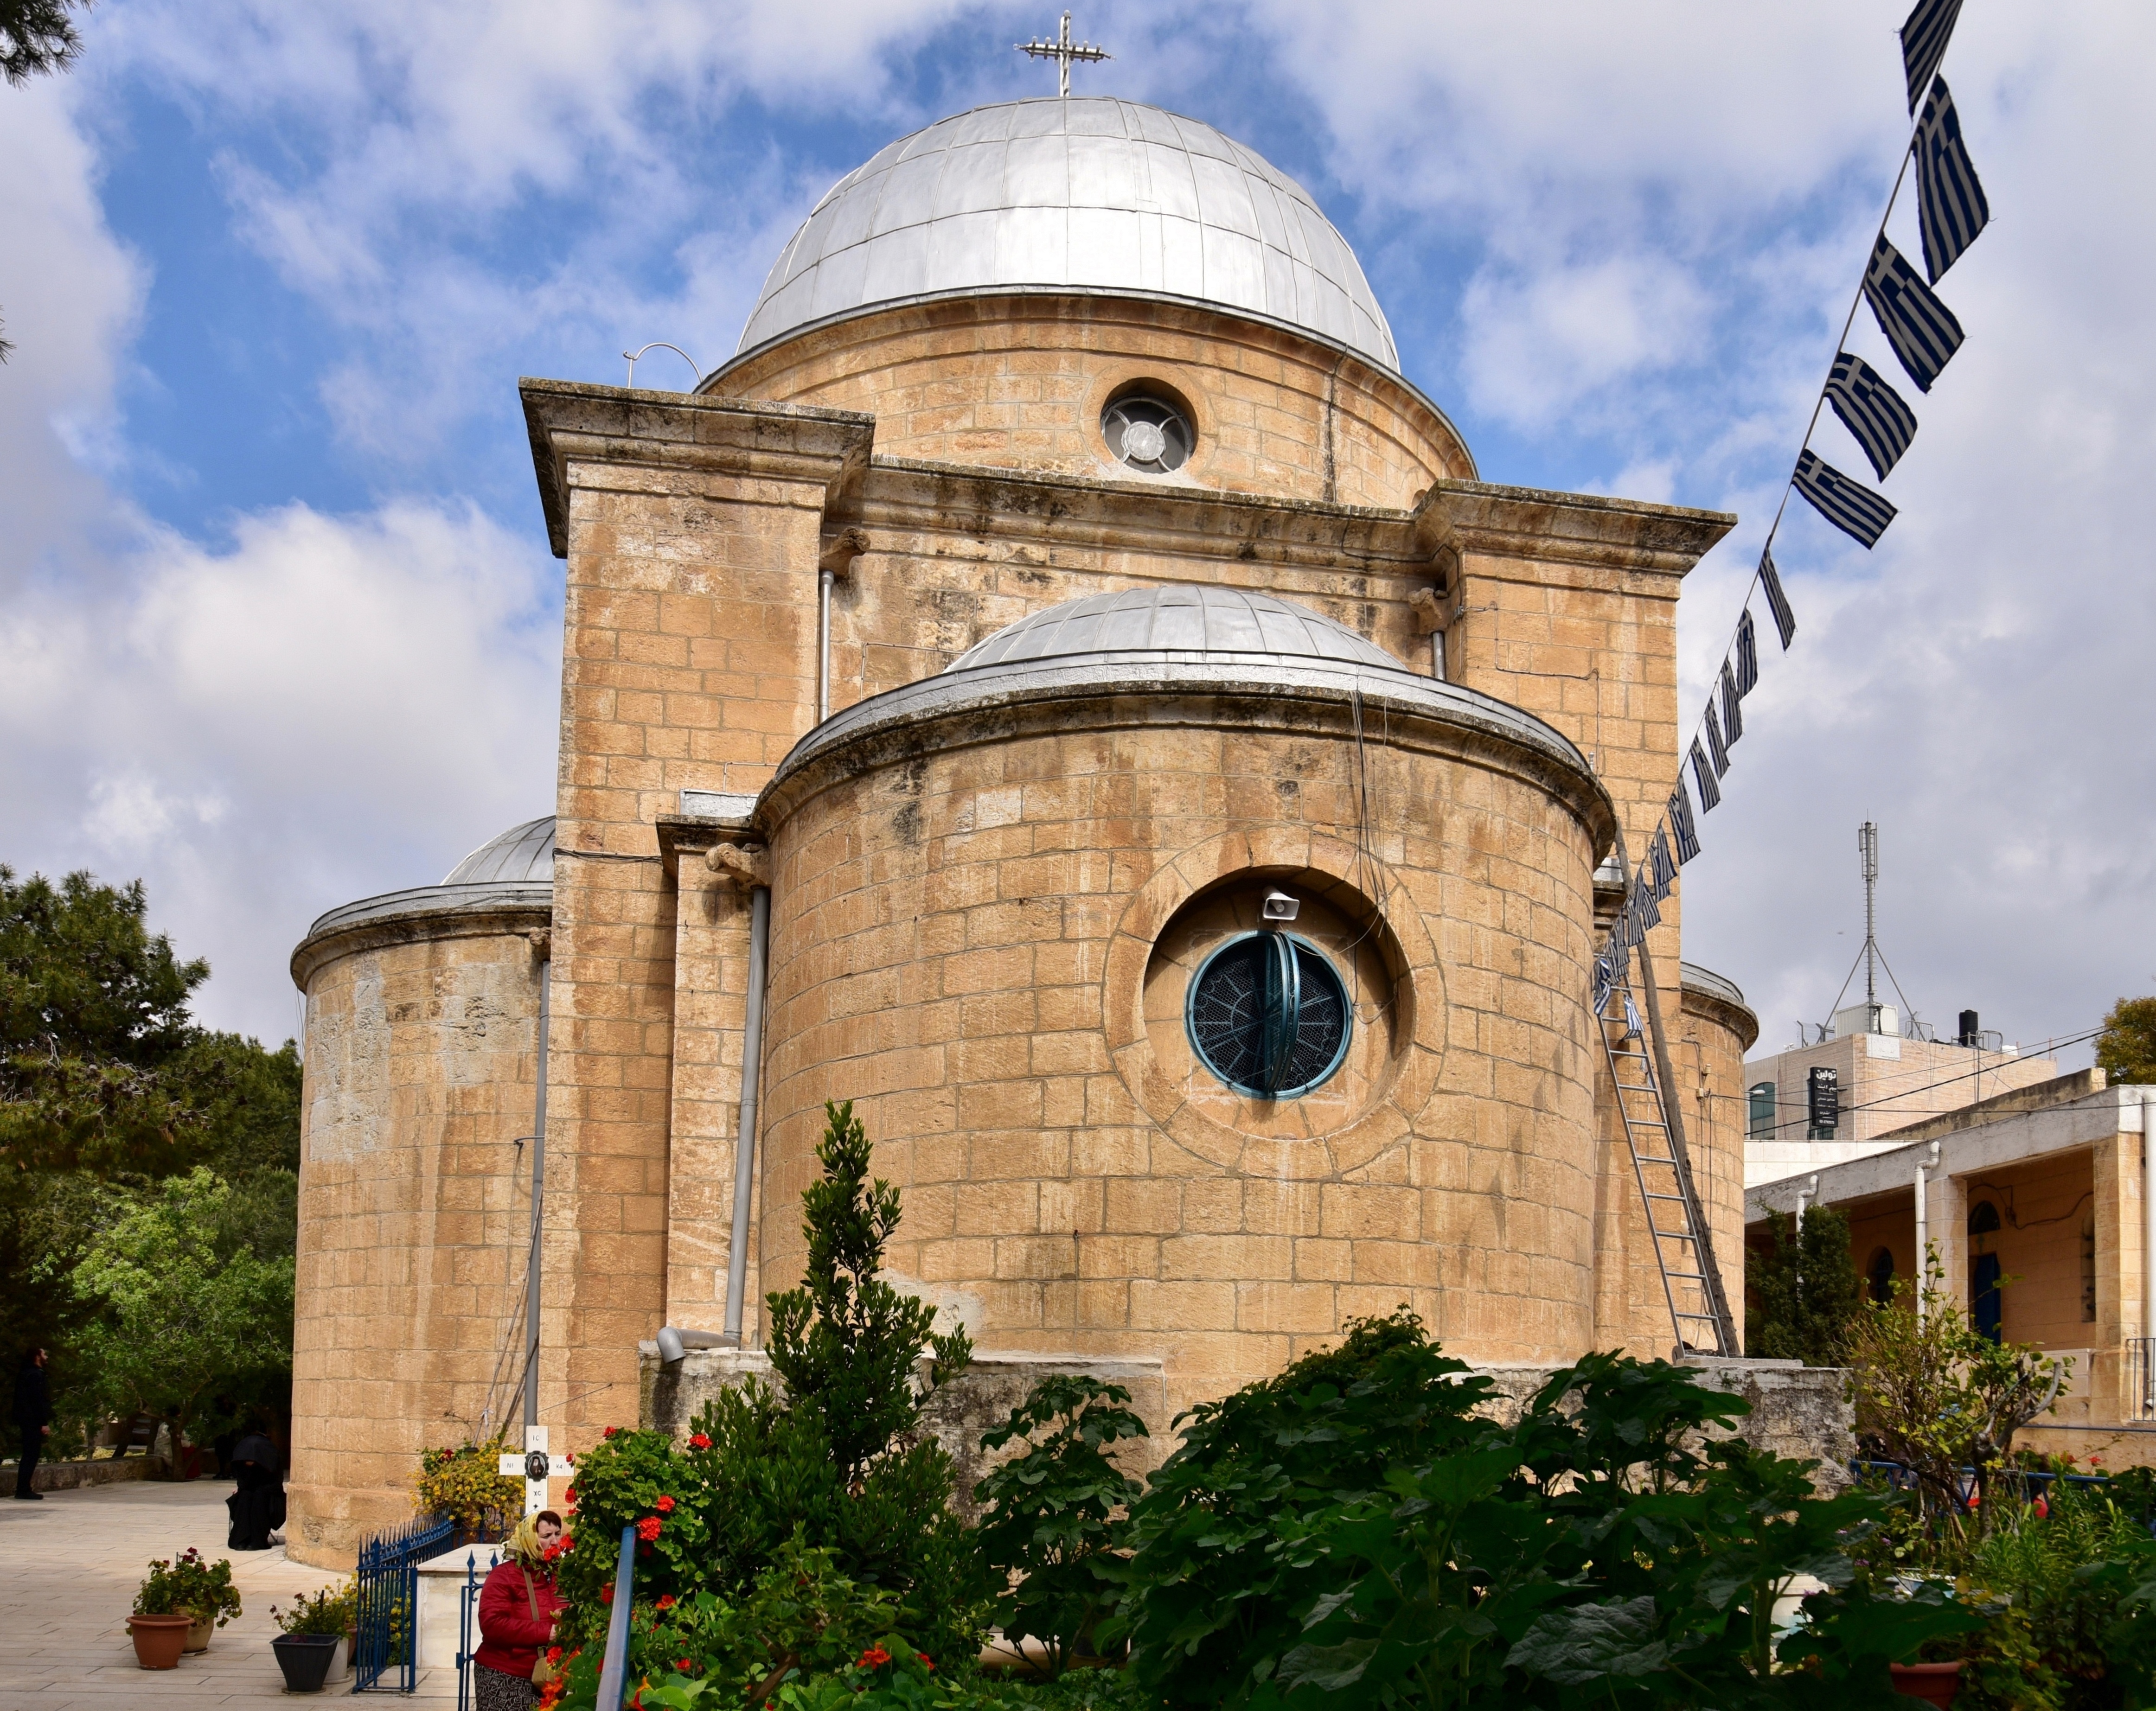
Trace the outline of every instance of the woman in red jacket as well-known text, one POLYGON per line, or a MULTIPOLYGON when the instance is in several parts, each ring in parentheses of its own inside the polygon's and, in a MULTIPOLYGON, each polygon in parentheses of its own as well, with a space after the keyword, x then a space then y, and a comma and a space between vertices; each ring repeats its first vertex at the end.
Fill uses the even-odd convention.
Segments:
POLYGON ((537 1659, 553 1640, 555 1613, 562 1606, 543 1553, 562 1536, 562 1523, 559 1514, 549 1509, 521 1522, 504 1544, 502 1560, 490 1572, 480 1593, 478 1616, 482 1643, 475 1655, 475 1711, 529 1711, 537 1699, 531 1678, 537 1659))

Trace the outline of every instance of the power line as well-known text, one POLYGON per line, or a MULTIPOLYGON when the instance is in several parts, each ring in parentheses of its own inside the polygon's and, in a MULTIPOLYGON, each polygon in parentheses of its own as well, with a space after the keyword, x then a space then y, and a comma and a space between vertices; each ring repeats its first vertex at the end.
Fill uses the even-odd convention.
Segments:
MULTIPOLYGON (((1988 1066, 1979 1063, 1975 1068, 1926 1085, 1903 1089, 1867 1101, 1838 1107, 1838 1112, 1848 1113, 1874 1109, 1989 1073, 1997 1073, 1997 1063, 1988 1066)), ((2092 1039, 2105 1031, 2101 1026, 2067 1037, 2054 1037, 2046 1042, 2046 1052, 2092 1039)), ((1810 1110, 1807 1104, 1780 1101, 1777 1088, 1776 1109, 1810 1110)), ((1774 1132, 1778 1135, 1782 1130, 1796 1127, 1809 1120, 1805 1117, 1777 1124, 1774 1132)), ((1748 1133, 1747 1139, 1765 1139, 1769 1137, 1748 1133)), ((1920 1118, 1926 1114, 1909 1114, 1920 1118)))

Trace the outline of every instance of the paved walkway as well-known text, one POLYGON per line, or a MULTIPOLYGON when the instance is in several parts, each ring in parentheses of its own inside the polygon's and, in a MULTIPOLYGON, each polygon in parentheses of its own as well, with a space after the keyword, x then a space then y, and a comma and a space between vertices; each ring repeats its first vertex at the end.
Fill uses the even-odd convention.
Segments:
MULTIPOLYGON (((288 1560, 281 1546, 261 1553, 225 1550, 227 1483, 203 1480, 182 1484, 142 1482, 49 1493, 42 1504, 0 1500, 0 1711, 149 1711, 151 1707, 203 1708, 290 1703, 269 1644, 277 1632, 269 1607, 342 1578, 288 1560), (176 1672, 147 1672, 138 1667, 125 1623, 136 1588, 151 1558, 169 1558, 190 1545, 232 1561, 244 1611, 217 1632, 208 1652, 185 1656, 176 1672)), ((455 1704, 454 1673, 447 1669, 422 1673, 416 1695, 367 1698, 372 1704, 441 1711, 455 1704)), ((324 1698, 349 1692, 349 1674, 325 1690, 324 1698)))

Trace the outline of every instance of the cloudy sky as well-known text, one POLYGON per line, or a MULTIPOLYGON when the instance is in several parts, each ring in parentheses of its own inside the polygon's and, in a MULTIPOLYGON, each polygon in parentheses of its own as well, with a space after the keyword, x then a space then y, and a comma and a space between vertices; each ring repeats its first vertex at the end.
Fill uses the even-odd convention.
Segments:
MULTIPOLYGON (((279 1040, 295 1025, 288 950, 322 909, 439 876, 491 832, 552 806, 561 571, 547 551, 513 382, 520 373, 616 382, 624 346, 668 339, 711 367, 731 351, 770 260, 824 188, 893 136, 971 104, 1053 90, 1052 74, 1009 46, 1055 23, 1052 9, 931 0, 101 0, 74 72, 0 95, 0 309, 17 351, 0 373, 0 863, 147 882, 156 924, 213 964, 204 1018, 279 1040)), ((1942 288, 1969 333, 1886 489, 1903 515, 1868 556, 1796 506, 1776 542, 1802 630, 1786 658, 1771 646, 1725 799, 1686 879, 1688 953, 1745 987, 1774 1046, 1827 1010, 1862 937, 1855 827, 1881 824, 1882 940, 1911 1002, 1940 1024, 1965 1005, 2021 1042, 2086 1032, 2118 995, 2156 990, 2156 597, 2141 536, 2156 443, 2156 228, 2143 172, 2156 154, 2156 110, 2144 98, 2156 13, 2117 0, 2046 8, 1973 0, 1945 63, 1994 220, 1942 288)), ((1689 582, 1682 608, 1689 704, 1718 663, 1907 139, 1894 4, 1199 4, 1109 0, 1075 20, 1117 55, 1077 84, 1199 115, 1250 143, 1309 187, 1362 254, 1413 377, 1462 426, 1486 479, 1728 509, 1744 520, 1689 582)), ((1830 418, 1813 443, 1845 469, 1862 459, 1830 418)), ((1866 316, 1856 346, 1894 371, 1866 316)), ((1894 235, 1917 250, 1907 192, 1894 235)))

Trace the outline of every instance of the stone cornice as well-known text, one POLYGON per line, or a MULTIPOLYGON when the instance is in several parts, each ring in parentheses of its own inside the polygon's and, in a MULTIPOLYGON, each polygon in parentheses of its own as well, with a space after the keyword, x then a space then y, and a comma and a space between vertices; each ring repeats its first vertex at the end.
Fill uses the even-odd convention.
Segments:
POLYGON ((1608 793, 1573 744, 1537 719, 1492 697, 1408 672, 1300 657, 1135 651, 1001 664, 939 674, 853 704, 800 740, 760 797, 754 819, 767 833, 824 787, 873 769, 973 745, 1075 729, 1158 728, 1178 725, 1240 731, 1275 730, 1352 739, 1380 713, 1386 746, 1440 755, 1523 778, 1564 804, 1584 827, 1598 859, 1613 844, 1616 812, 1608 793))
POLYGON ((680 863, 683 857, 706 856, 721 843, 741 848, 762 848, 763 839, 751 817, 724 817, 664 813, 656 818, 655 829, 661 859, 669 877, 678 881, 680 863))
POLYGON ((1457 531, 1459 548, 1470 557, 1582 564, 1621 571, 1644 571, 1681 576, 1739 520, 1731 514, 1604 497, 1442 479, 1435 484, 1457 531))
POLYGON ((352 904, 323 916, 293 951, 289 968, 296 986, 305 992, 314 974, 329 962, 355 953, 400 945, 472 937, 520 936, 552 929, 552 885, 542 881, 418 888, 352 904))
POLYGON ((848 411, 526 378, 519 382, 551 546, 556 556, 566 558, 572 464, 793 481, 849 493, 858 482, 873 444, 874 417, 848 411))

